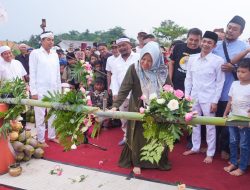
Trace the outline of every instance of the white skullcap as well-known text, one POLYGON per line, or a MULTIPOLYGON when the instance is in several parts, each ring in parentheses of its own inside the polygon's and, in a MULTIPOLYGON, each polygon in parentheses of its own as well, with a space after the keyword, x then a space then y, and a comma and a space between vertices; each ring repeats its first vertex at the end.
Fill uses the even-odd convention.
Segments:
POLYGON ((51 32, 47 32, 40 35, 40 37, 41 39, 46 38, 54 38, 54 34, 51 32))
POLYGON ((118 44, 122 42, 129 42, 130 44, 130 39, 125 37, 121 37, 123 38, 120 38, 116 40, 116 44, 118 44))
POLYGON ((27 47, 27 45, 23 43, 19 44, 19 48, 20 47, 24 46, 27 47))
POLYGON ((1 46, 0 49, 0 56, 3 52, 7 51, 10 51, 11 50, 10 47, 6 46, 1 46))

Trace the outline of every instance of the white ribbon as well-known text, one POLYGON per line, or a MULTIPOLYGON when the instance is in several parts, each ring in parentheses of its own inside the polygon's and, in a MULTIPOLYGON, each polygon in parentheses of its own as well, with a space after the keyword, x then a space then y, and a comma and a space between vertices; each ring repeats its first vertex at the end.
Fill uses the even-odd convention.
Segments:
POLYGON ((48 33, 44 33, 40 35, 40 37, 41 39, 46 38, 54 38, 54 34, 51 32, 46 32, 48 33))

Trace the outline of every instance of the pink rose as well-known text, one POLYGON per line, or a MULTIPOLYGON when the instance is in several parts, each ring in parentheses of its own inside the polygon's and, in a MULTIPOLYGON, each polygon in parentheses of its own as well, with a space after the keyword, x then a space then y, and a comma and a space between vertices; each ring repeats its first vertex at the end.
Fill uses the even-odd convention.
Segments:
POLYGON ((99 161, 99 165, 103 165, 104 162, 101 160, 99 161))
POLYGON ((91 70, 91 64, 87 63, 85 65, 86 70, 91 70))
POLYGON ((174 91, 174 95, 178 98, 181 99, 184 95, 183 91, 178 89, 174 91))
POLYGON ((144 96, 143 94, 140 98, 141 100, 145 100, 146 98, 145 94, 144 96))
POLYGON ((185 99, 190 102, 191 100, 192 102, 192 100, 191 96, 185 96, 185 99))
POLYGON ((87 83, 89 86, 92 82, 93 81, 89 79, 87 82, 87 83))
POLYGON ((141 107, 140 106, 139 112, 142 114, 145 112, 145 108, 141 107))
POLYGON ((185 120, 186 122, 191 121, 193 117, 193 113, 191 112, 187 113, 185 115, 185 120))
POLYGON ((86 117, 83 122, 85 126, 88 122, 88 119, 86 117))
POLYGON ((170 85, 164 85, 163 88, 163 90, 167 92, 171 92, 171 94, 174 90, 172 86, 170 85))
POLYGON ((91 99, 88 99, 87 102, 87 106, 92 106, 92 103, 91 99))
POLYGON ((85 88, 81 87, 80 90, 84 95, 86 91, 85 88))

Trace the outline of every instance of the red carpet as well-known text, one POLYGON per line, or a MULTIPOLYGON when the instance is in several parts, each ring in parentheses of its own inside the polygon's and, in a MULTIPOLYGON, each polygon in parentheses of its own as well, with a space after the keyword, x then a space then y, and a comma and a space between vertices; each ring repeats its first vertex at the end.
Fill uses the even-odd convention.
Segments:
MULTIPOLYGON (((172 171, 162 171, 149 169, 145 170, 142 170, 142 175, 138 177, 150 180, 154 180, 166 183, 174 184, 177 182, 181 182, 190 187, 219 190, 234 190, 238 189, 243 190, 250 190, 250 172, 248 171, 244 176, 238 177, 232 176, 224 171, 222 168, 228 164, 217 156, 216 156, 212 164, 206 164, 202 162, 205 156, 206 155, 200 154, 185 156, 181 155, 185 150, 185 142, 176 145, 174 151, 170 153, 169 158, 172 164, 172 171)), ((49 143, 50 147, 45 149, 45 159, 81 166, 123 174, 129 175, 131 169, 120 168, 117 164, 122 147, 119 147, 117 144, 122 137, 122 133, 121 129, 118 128, 105 131, 102 132, 98 139, 90 139, 90 142, 108 148, 108 151, 103 151, 90 145, 82 145, 78 147, 78 149, 67 152, 63 152, 63 148, 54 143, 49 143)))

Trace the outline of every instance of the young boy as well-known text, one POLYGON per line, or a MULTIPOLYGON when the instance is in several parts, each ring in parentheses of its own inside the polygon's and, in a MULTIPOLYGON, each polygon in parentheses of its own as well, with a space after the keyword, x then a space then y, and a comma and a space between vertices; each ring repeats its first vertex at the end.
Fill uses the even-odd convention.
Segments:
POLYGON ((67 53, 66 57, 67 61, 67 65, 64 69, 62 76, 62 82, 68 83, 69 84, 71 89, 79 89, 79 84, 76 80, 72 78, 71 69, 72 71, 72 67, 75 63, 76 65, 77 60, 74 52, 71 52, 67 53))
MULTIPOLYGON (((104 89, 104 79, 102 77, 98 77, 95 79, 94 86, 94 91, 90 93, 91 100, 92 104, 92 106, 97 107, 99 107, 101 109, 105 108, 104 107, 109 109, 112 105, 112 97, 108 94, 107 90, 104 89), (105 104, 104 102, 106 101, 106 105, 103 104, 105 104)), ((102 126, 104 127, 108 127, 110 119, 104 119, 102 122, 102 126)), ((102 119, 101 117, 100 119, 102 119)), ((91 132, 91 129, 90 130, 91 132)))
POLYGON ((102 109, 103 109, 103 101, 105 97, 107 99, 107 103, 106 107, 108 108, 112 106, 112 100, 111 96, 108 95, 107 90, 104 89, 105 85, 104 84, 104 79, 102 77, 98 77, 95 79, 94 86, 94 91, 90 94, 91 98, 91 99, 93 106, 98 107, 102 109))
MULTIPOLYGON (((229 92, 229 100, 226 109, 224 113, 225 118, 229 112, 233 115, 240 115, 250 117, 250 112, 249 114, 250 108, 250 58, 243 58, 238 65, 237 74, 239 81, 235 81, 233 82, 229 92)), ((249 161, 250 149, 250 128, 238 126, 238 127, 229 126, 230 144, 230 165, 224 168, 225 171, 230 173, 230 174, 235 176, 239 176, 243 175, 246 170, 249 161), (238 164, 238 147, 240 147, 240 159, 238 164)))

